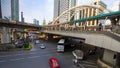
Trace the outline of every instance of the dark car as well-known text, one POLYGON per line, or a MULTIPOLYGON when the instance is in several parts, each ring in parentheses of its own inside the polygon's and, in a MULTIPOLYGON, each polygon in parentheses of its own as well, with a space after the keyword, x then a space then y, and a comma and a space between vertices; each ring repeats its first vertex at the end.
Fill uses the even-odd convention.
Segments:
POLYGON ((14 42, 14 43, 17 48, 22 48, 24 46, 25 40, 23 39, 19 39, 14 42))

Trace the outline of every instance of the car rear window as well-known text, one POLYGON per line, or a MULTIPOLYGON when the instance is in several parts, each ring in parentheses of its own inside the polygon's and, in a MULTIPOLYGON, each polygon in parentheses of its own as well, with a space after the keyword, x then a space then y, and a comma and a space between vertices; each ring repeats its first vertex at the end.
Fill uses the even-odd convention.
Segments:
POLYGON ((54 66, 58 66, 58 62, 54 62, 53 65, 54 66))

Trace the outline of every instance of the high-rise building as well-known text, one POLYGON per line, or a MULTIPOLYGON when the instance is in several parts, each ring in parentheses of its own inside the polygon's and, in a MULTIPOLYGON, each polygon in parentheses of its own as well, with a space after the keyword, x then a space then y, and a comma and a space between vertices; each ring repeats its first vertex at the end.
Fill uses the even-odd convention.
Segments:
POLYGON ((35 19, 33 19, 33 23, 37 25, 39 25, 39 20, 35 19))
POLYGON ((11 10, 12 14, 11 12, 12 16, 12 20, 20 21, 19 20, 19 0, 11 0, 11 10))
POLYGON ((1 0, 0 1, 0 18, 2 18, 1 7, 1 0))
MULTIPOLYGON (((107 8, 107 5, 103 2, 100 0, 96 0, 98 1, 92 2, 89 4, 95 6, 100 6, 99 10, 95 8, 88 8, 90 7, 86 8, 85 8, 79 11, 80 15, 79 18, 88 18, 92 16, 97 16, 95 15, 103 14, 105 9, 107 8)), ((92 21, 81 22, 79 25, 83 26, 81 25, 92 26, 96 26, 100 23, 104 23, 104 20, 98 20, 100 21, 96 20, 92 20, 92 21)))
POLYGON ((21 22, 24 23, 23 11, 22 13, 21 11, 21 22))
POLYGON ((46 25, 46 21, 47 20, 43 19, 43 26, 46 25))
POLYGON ((1 5, 2 17, 4 19, 11 19, 11 0, 1 0, 1 5))
POLYGON ((7 19, 19 21, 19 0, 1 0, 1 7, 2 17, 3 19, 7 19))
MULTIPOLYGON (((54 18, 58 17, 61 13, 70 8, 75 6, 76 4, 76 0, 54 0, 54 18)), ((63 22, 67 20, 64 18, 68 15, 65 15, 63 16, 59 19, 59 22, 63 22)))

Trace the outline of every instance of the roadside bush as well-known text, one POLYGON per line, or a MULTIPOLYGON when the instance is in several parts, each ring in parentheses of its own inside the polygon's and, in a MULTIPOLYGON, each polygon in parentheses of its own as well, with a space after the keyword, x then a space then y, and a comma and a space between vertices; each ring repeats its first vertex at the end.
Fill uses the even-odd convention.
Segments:
POLYGON ((25 42, 24 47, 25 50, 30 50, 31 48, 30 42, 25 42))
POLYGON ((33 48, 30 46, 28 47, 30 48, 24 48, 25 50, 29 50, 33 48))
POLYGON ((30 45, 30 43, 29 42, 25 42, 24 47, 24 48, 28 48, 30 45))
POLYGON ((16 48, 15 47, 15 45, 11 43, 7 45, 6 48, 8 50, 16 48))

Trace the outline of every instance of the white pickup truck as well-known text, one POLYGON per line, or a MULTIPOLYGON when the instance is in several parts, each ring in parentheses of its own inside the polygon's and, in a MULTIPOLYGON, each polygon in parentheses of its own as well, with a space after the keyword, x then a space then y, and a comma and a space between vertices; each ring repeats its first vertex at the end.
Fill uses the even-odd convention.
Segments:
POLYGON ((72 51, 72 53, 76 59, 80 60, 84 59, 84 52, 81 50, 77 50, 79 49, 72 51))

